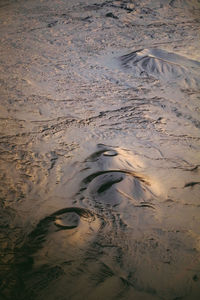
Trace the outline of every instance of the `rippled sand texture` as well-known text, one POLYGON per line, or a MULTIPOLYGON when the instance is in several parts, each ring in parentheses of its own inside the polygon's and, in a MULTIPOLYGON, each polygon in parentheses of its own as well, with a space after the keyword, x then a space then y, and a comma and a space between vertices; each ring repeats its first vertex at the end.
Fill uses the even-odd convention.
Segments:
POLYGON ((187 300, 200 299, 200 91, 200 53, 199 32, 200 6, 199 1, 175 0, 114 1, 92 0, 77 1, 23 0, 0 0, 0 13, 0 166, 0 300, 55 300, 104 299, 171 300, 180 299, 187 300))

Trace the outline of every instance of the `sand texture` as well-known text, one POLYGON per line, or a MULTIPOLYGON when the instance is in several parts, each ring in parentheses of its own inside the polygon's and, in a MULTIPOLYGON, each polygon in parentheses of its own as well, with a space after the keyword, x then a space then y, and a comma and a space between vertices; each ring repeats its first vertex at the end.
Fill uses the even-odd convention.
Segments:
POLYGON ((200 300, 200 38, 200 2, 196 0, 146 0, 142 1, 108 0, 0 0, 0 300, 148 300, 200 300))

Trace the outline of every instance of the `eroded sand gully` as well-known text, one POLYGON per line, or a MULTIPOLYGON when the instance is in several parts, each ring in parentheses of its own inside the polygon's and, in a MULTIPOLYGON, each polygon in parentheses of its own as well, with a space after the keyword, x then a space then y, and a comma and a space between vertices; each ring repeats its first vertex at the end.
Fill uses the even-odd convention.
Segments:
POLYGON ((200 56, 199 29, 200 5, 198 0, 111 1, 97 0, 72 1, 28 0, 1 0, 0 5, 0 98, 0 209, 1 218, 0 223, 0 300, 85 299, 166 299, 182 299, 187 300, 200 299, 200 119, 199 115, 200 87, 200 56))

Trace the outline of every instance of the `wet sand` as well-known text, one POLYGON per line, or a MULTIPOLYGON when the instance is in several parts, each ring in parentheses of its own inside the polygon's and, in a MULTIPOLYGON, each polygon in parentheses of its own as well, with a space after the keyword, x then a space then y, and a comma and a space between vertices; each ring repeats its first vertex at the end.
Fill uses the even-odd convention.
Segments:
POLYGON ((200 50, 199 34, 200 6, 199 1, 175 0, 114 1, 92 0, 77 1, 23 0, 1 0, 0 5, 0 168, 0 265, 0 299, 5 300, 56 300, 102 299, 172 300, 179 299, 188 300, 200 300, 200 105, 200 50))

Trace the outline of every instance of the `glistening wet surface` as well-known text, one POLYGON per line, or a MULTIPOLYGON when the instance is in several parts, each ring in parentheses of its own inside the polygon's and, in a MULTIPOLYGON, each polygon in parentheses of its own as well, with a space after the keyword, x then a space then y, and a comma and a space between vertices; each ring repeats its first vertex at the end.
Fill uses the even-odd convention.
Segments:
POLYGON ((0 220, 0 299, 5 300, 62 300, 102 299, 172 300, 178 299, 189 300, 200 300, 200 122, 199 113, 200 87, 199 18, 200 8, 198 0, 148 1, 98 1, 2 0, 0 6, 1 65, 0 70, 1 97, 0 110, 0 220))

